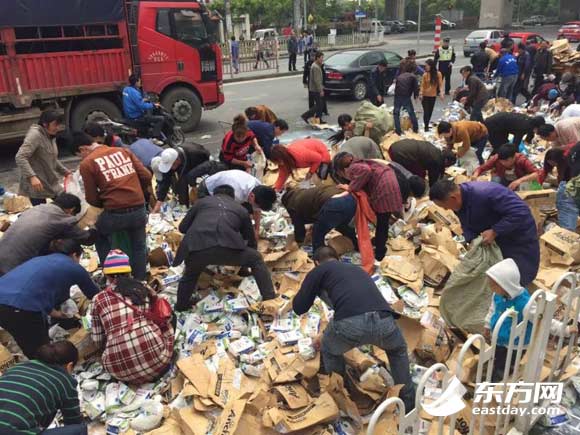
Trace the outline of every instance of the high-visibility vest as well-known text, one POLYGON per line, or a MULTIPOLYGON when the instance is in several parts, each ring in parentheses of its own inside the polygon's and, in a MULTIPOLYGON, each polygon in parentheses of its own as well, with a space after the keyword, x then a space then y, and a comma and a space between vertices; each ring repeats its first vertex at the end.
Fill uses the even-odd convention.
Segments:
POLYGON ((453 50, 451 47, 445 48, 440 47, 442 48, 439 48, 439 61, 450 61, 452 60, 453 50))

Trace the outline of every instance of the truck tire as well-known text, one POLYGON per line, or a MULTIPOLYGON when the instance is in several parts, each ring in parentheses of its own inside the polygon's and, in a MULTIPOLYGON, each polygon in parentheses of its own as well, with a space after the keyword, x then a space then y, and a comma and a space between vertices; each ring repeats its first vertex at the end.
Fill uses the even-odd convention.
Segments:
POLYGON ((90 122, 103 117, 107 117, 112 120, 122 118, 122 113, 119 107, 110 100, 103 98, 89 98, 82 100, 73 106, 70 116, 70 126, 71 130, 76 131, 82 130, 87 122, 90 122))
POLYGON ((192 90, 182 87, 172 89, 162 96, 161 103, 171 114, 177 124, 181 127, 184 132, 189 132, 195 130, 200 122, 202 111, 202 106, 200 100, 192 90))

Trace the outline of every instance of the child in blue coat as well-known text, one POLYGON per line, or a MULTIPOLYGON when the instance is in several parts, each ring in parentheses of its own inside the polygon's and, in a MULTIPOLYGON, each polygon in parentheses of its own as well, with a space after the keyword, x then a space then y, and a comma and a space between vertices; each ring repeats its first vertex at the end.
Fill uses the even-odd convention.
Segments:
MULTIPOLYGON (((493 293, 492 302, 485 320, 485 334, 488 340, 499 319, 504 312, 511 309, 517 311, 517 323, 522 322, 527 309, 530 314, 529 319, 533 321, 536 310, 536 303, 528 304, 530 297, 528 290, 520 285, 520 272, 514 260, 508 257, 487 270, 490 288, 493 293)), ((509 345, 512 319, 508 318, 502 323, 498 336, 492 378, 492 382, 497 382, 503 379, 509 345)), ((551 335, 563 335, 567 337, 578 329, 574 326, 567 326, 553 318, 550 330, 551 335)), ((532 330, 532 323, 529 321, 524 338, 524 352, 530 341, 532 330)), ((518 339, 513 340, 514 348, 510 365, 510 374, 513 370, 516 355, 518 339)))

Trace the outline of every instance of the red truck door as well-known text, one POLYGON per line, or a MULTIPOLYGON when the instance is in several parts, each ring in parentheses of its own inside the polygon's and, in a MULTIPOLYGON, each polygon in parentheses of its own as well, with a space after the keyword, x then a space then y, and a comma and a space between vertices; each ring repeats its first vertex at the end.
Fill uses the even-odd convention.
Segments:
POLYGON ((148 15, 142 13, 139 22, 139 50, 141 69, 141 74, 143 81, 144 89, 159 92, 156 86, 168 77, 174 77, 177 73, 177 68, 175 52, 175 43, 171 36, 172 32, 171 13, 171 9, 167 8, 158 9, 154 8, 154 14, 148 15))

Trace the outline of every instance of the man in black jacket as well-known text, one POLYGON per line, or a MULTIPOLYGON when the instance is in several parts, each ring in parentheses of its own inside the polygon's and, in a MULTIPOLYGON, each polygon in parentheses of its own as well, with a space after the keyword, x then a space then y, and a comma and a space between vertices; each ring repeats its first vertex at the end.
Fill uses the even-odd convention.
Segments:
POLYGON ((483 122, 482 110, 489 99, 489 94, 484 84, 477 76, 473 74, 473 69, 469 66, 464 66, 460 71, 465 81, 466 86, 469 88, 469 92, 467 96, 462 98, 461 101, 466 107, 471 109, 470 121, 476 121, 483 122))
POLYGON ((401 165, 415 175, 423 179, 428 175, 429 185, 431 186, 444 176, 445 168, 453 165, 456 161, 455 153, 448 149, 441 150, 428 141, 424 141, 412 139, 404 139, 393 143, 389 149, 389 155, 392 161, 401 165))
POLYGON ((288 189, 282 197, 281 202, 288 211, 294 227, 295 241, 300 244, 304 242, 306 233, 305 224, 314 224, 312 236, 313 251, 325 245, 325 236, 334 228, 352 241, 354 246, 357 246, 356 232, 349 224, 355 216, 357 204, 352 195, 334 185, 332 186, 321 186, 305 189, 288 189))
POLYGON ((471 65, 473 66, 473 70, 476 76, 481 79, 484 79, 487 69, 489 65, 489 57, 486 51, 486 46, 487 46, 486 42, 480 42, 480 50, 474 53, 471 57, 471 65))
POLYGON ((542 40, 539 47, 536 52, 534 58, 533 70, 534 82, 534 89, 532 93, 536 94, 539 87, 543 82, 544 75, 551 73, 552 68, 553 58, 552 54, 549 49, 549 45, 548 41, 542 40))
POLYGON ((530 77, 532 70, 532 55, 527 51, 526 47, 522 42, 518 46, 518 51, 517 62, 519 71, 519 75, 515 87, 512 102, 516 105, 517 98, 520 93, 525 97, 526 103, 530 101, 531 95, 528 90, 530 77))
POLYGON ((371 277, 359 266, 339 262, 337 252, 329 247, 322 247, 314 253, 315 268, 307 275, 298 293, 293 300, 293 311, 300 316, 309 310, 317 296, 327 299, 334 309, 334 316, 324 331, 321 343, 321 352, 325 373, 335 372, 343 376, 346 374, 344 353, 356 347, 367 344, 372 344, 384 350, 388 356, 390 371, 395 383, 404 385, 399 394, 405 405, 405 411, 409 413, 414 407, 414 388, 410 376, 406 342, 395 320, 398 316, 382 296, 371 277))
POLYGON ((257 244, 249 214, 246 209, 235 201, 233 187, 225 185, 215 189, 212 196, 206 197, 197 201, 179 225, 180 232, 185 234, 175 258, 174 265, 178 265, 185 261, 185 269, 179 284, 175 311, 185 311, 191 307, 191 297, 196 287, 199 276, 208 265, 224 265, 250 267, 263 299, 267 300, 275 297, 274 289, 269 271, 262 258, 261 254, 256 250, 257 244))
POLYGON ((483 123, 487 127, 489 134, 489 140, 495 152, 500 146, 509 142, 509 134, 514 135, 512 143, 517 147, 524 138, 526 142, 530 143, 539 127, 545 123, 544 117, 540 116, 531 117, 524 114, 509 112, 499 112, 487 118, 483 123))
POLYGON ((186 144, 181 147, 165 149, 160 156, 153 158, 151 162, 152 169, 158 180, 157 189, 157 202, 154 208, 153 212, 159 212, 161 206, 166 199, 169 190, 173 185, 173 190, 177 194, 180 204, 189 206, 189 193, 188 174, 199 165, 209 160, 210 152, 201 145, 195 144, 186 144))
POLYGON ((386 60, 382 60, 373 70, 370 75, 369 92, 369 97, 370 101, 377 106, 382 105, 384 101, 384 97, 387 95, 388 87, 386 82, 387 78, 387 72, 388 64, 386 60))

